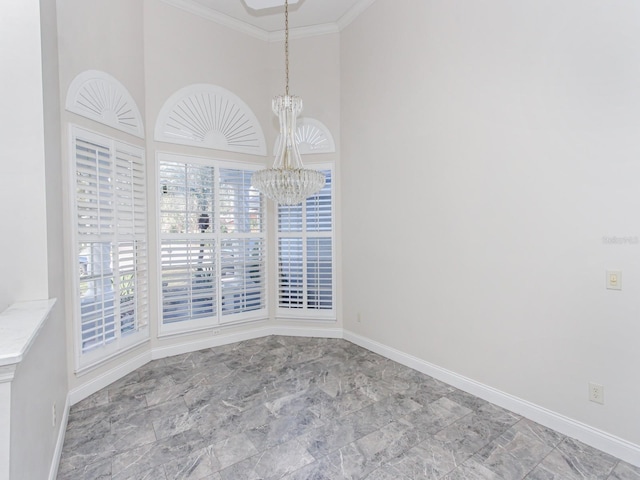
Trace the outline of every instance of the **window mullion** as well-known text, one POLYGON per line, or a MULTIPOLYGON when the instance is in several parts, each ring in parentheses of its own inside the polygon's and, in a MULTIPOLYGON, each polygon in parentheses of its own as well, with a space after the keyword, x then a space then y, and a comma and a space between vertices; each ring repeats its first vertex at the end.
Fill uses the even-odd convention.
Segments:
POLYGON ((120 262, 120 256, 121 244, 123 235, 121 233, 119 228, 120 216, 120 210, 118 196, 118 149, 115 141, 112 141, 111 146, 111 173, 110 177, 112 180, 111 184, 113 203, 113 243, 111 249, 113 294, 113 317, 115 341, 119 342, 121 335, 120 313, 121 293, 120 262))
POLYGON ((211 186, 214 192, 213 213, 212 217, 213 227, 211 231, 213 235, 215 265, 216 293, 216 307, 215 324, 218 325, 221 323, 222 313, 222 302, 221 265, 222 261, 221 256, 221 245, 222 241, 221 222, 220 193, 220 167, 216 165, 214 168, 214 173, 211 186))
POLYGON ((303 276, 303 296, 302 311, 308 311, 308 295, 309 291, 308 284, 308 236, 307 227, 308 229, 307 220, 307 201, 305 200, 302 204, 302 254, 303 276))

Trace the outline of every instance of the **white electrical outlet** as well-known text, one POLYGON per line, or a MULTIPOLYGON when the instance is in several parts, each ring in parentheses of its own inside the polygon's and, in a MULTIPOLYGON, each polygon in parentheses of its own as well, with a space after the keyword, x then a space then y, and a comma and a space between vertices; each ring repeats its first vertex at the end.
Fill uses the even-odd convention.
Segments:
POLYGON ((56 404, 54 402, 52 405, 52 427, 55 427, 57 422, 56 404))
POLYGON ((221 330, 220 329, 216 329, 214 330, 213 331, 213 335, 216 336, 221 334, 221 330))
POLYGON ((596 403, 604 404, 604 387, 605 386, 591 382, 589 384, 589 400, 596 403))

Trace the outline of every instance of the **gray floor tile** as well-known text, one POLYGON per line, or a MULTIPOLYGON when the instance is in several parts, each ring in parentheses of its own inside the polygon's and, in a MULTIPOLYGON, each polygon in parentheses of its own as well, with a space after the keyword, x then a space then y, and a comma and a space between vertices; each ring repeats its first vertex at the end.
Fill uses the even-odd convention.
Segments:
POLYGON ((92 464, 82 465, 75 469, 71 469, 69 465, 61 464, 59 470, 57 478, 60 480, 111 480, 112 473, 111 464, 111 458, 106 459, 92 464))
POLYGON ((167 480, 164 470, 163 466, 154 466, 156 467, 145 468, 141 468, 135 471, 123 471, 113 475, 111 480, 167 480))
POLYGON ((618 462, 614 457, 583 444, 573 439, 567 438, 544 459, 531 473, 527 478, 538 480, 582 480, 586 479, 593 480, 607 480, 618 462))
POLYGON ((620 461, 610 476, 608 480, 640 480, 640 467, 635 467, 625 462, 620 461))
POLYGON ((457 458, 458 452, 452 450, 448 444, 431 437, 399 456, 389 461, 389 465, 393 466, 398 472, 407 477, 413 479, 428 479, 439 478, 456 468, 460 460, 457 458))
POLYGON ((304 410, 299 412, 285 416, 276 417, 263 425, 246 431, 245 433, 255 447, 259 450, 264 450, 298 437, 315 428, 322 426, 326 423, 309 410, 304 410))
POLYGON ((270 336, 152 361, 71 408, 58 476, 60 480, 166 480, 181 479, 206 480, 280 479, 291 480, 415 480, 425 478, 452 480, 553 480, 593 479, 612 480, 640 480, 640 470, 497 406, 343 340, 270 336))
POLYGON ((220 464, 220 468, 223 469, 259 453, 246 434, 243 433, 231 436, 222 441, 217 443, 212 446, 214 452, 220 464))
POLYGON ((392 421, 393 417, 381 402, 379 402, 342 417, 331 419, 324 425, 313 429, 300 436, 298 440, 315 458, 319 459, 338 449, 363 437, 377 430, 392 421))
POLYGON ((413 478, 406 476, 400 472, 394 467, 388 464, 382 466, 374 471, 365 478, 368 480, 413 480, 413 478))
POLYGON ((266 450, 258 454, 241 461, 220 471, 220 474, 223 480, 234 480, 245 479, 249 480, 268 479, 278 479, 289 473, 292 473, 313 462, 314 458, 299 444, 294 440, 287 442, 266 450))
POLYGON ((326 461, 316 461, 282 477, 282 480, 338 480, 345 477, 339 474, 332 466, 327 464, 326 461))
POLYGON ((509 480, 505 477, 504 479, 497 474, 488 469, 474 459, 470 459, 446 475, 442 477, 442 480, 509 480))
POLYGON ((144 475, 148 472, 162 471, 162 477, 165 473, 164 468, 157 469, 156 467, 169 463, 177 462, 199 451, 205 446, 205 442, 197 430, 191 430, 171 437, 137 447, 113 456, 112 471, 113 478, 134 478, 138 475, 144 475))
POLYGON ((456 403, 444 397, 443 397, 405 416, 406 419, 420 429, 430 434, 434 434, 463 417, 471 413, 471 410, 456 403))
POLYGON ((508 479, 522 479, 552 451, 554 447, 535 437, 531 437, 513 427, 478 452, 474 458, 485 467, 502 477, 508 479))
POLYGON ((168 480, 182 480, 184 479, 195 480, 211 477, 219 472, 221 465, 216 456, 212 447, 204 447, 185 456, 181 456, 163 464, 165 474, 168 480))

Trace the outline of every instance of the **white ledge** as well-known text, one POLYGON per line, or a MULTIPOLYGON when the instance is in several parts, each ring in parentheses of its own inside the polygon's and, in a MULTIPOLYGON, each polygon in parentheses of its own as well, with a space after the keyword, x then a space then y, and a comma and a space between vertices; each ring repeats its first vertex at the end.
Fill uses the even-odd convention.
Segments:
POLYGON ((55 303, 56 299, 14 303, 0 315, 0 367, 19 364, 27 353, 34 340, 38 334, 55 303))

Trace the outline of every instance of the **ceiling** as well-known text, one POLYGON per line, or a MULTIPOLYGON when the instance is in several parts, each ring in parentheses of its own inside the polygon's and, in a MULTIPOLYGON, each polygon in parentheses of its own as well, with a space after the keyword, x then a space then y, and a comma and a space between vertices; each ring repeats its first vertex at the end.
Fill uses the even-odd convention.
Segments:
MULTIPOLYGON (((282 6, 278 6, 259 10, 253 10, 247 6, 243 0, 164 0, 168 3, 172 3, 195 12, 200 12, 207 16, 222 16, 258 29, 268 34, 284 30, 284 0, 279 0, 282 6)), ((316 28, 322 26, 333 26, 337 28, 349 23, 354 18, 371 4, 375 0, 298 0, 298 3, 289 6, 289 21, 291 29, 304 28, 316 28)), ((277 2, 273 0, 263 0, 270 6, 277 2)), ((261 0, 254 0, 249 3, 259 3, 261 0)))

